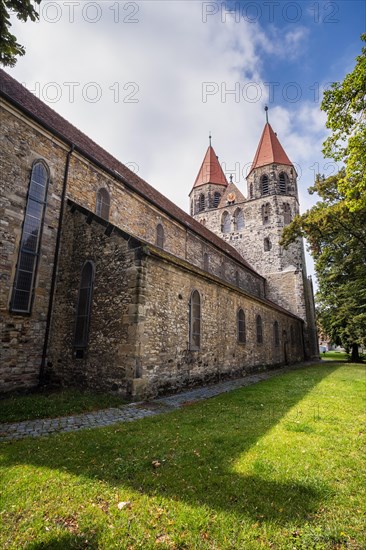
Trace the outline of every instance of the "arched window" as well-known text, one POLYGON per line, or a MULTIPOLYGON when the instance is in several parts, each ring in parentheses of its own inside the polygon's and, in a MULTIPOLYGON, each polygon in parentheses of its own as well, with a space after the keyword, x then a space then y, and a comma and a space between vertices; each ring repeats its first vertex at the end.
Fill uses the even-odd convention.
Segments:
POLYGON ((164 229, 162 225, 162 224, 159 223, 156 228, 156 244, 158 247, 163 249, 164 247, 164 229))
POLYGON ((77 308, 74 341, 74 347, 78 349, 82 349, 87 347, 89 334, 89 329, 91 312, 94 277, 94 265, 91 261, 87 261, 84 265, 81 273, 80 284, 77 308))
POLYGON ((201 330, 201 301, 199 292, 196 290, 194 290, 191 295, 190 299, 189 308, 189 344, 190 350, 200 350, 201 330))
POLYGON ((205 208, 205 197, 203 193, 201 193, 199 197, 199 211, 203 211, 205 208))
POLYGON ((264 237, 264 251, 270 251, 272 247, 272 245, 270 240, 267 236, 265 239, 264 237))
POLYGON ((263 343, 263 332, 262 319, 260 315, 257 315, 256 320, 256 335, 258 345, 263 343))
POLYGON ((269 180, 267 175, 263 175, 261 178, 261 194, 264 195, 268 195, 269 193, 269 180))
POLYGON ((284 203, 286 204, 283 204, 283 211, 284 221, 284 225, 286 225, 290 223, 292 218, 290 205, 288 203, 284 203))
POLYGON ((253 184, 250 184, 249 191, 249 198, 253 198, 253 184))
POLYGON ((108 191, 104 188, 100 188, 97 193, 96 206, 96 214, 100 217, 106 220, 109 220, 110 202, 110 196, 108 191))
POLYGON ((222 214, 221 223, 221 229, 222 233, 229 233, 231 228, 231 221, 229 213, 226 211, 222 214))
POLYGON ((219 204, 221 198, 221 194, 219 192, 215 192, 214 194, 213 207, 217 208, 219 204))
POLYGON ((279 346, 280 344, 279 330, 279 326, 278 321, 275 321, 273 326, 274 334, 274 342, 275 346, 279 346))
POLYGON ((209 257, 208 253, 204 253, 203 256, 203 267, 205 271, 208 271, 209 269, 209 257))
POLYGON ((288 175, 283 172, 282 171, 279 175, 279 190, 281 194, 286 194, 288 177, 286 176, 288 175))
POLYGON ((245 319, 245 315, 243 309, 239 309, 238 311, 237 318, 238 343, 245 343, 246 341, 246 332, 245 319))
POLYGON ((205 226, 206 226, 206 219, 204 218, 199 220, 202 225, 205 226))
POLYGON ((43 161, 36 161, 33 165, 29 185, 27 202, 22 232, 18 259, 15 276, 13 289, 10 306, 10 310, 19 313, 30 313, 31 311, 36 275, 37 266, 40 253, 41 238, 43 230, 45 209, 46 207, 49 176, 48 168, 43 161))
POLYGON ((237 208, 234 213, 234 217, 233 215, 234 221, 234 231, 239 231, 243 229, 244 227, 244 215, 243 211, 239 208, 237 208))
POLYGON ((271 221, 270 220, 271 207, 269 203, 268 203, 262 205, 262 220, 263 224, 267 224, 271 221))

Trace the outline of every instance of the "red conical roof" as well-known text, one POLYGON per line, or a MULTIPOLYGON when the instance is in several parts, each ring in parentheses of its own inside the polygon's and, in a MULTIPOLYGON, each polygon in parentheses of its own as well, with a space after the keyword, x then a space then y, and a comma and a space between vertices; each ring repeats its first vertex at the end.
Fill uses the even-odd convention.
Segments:
POLYGON ((212 146, 210 145, 208 148, 200 169, 194 184, 193 188, 206 184, 210 183, 215 184, 222 185, 226 187, 228 184, 227 180, 212 146))
POLYGON ((265 126, 249 173, 249 174, 256 168, 271 164, 283 164, 293 166, 292 162, 289 159, 278 139, 270 124, 267 122, 265 126))

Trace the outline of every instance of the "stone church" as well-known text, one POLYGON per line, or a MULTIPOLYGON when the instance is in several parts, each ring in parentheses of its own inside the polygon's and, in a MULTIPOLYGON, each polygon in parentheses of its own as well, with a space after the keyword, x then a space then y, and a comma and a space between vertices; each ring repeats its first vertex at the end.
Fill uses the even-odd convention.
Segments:
POLYGON ((296 171, 270 125, 266 122, 248 178, 248 197, 226 178, 210 142, 190 195, 190 216, 183 211, 28 91, 4 71, 0 71, 1 119, 1 285, 0 292, 1 340, 0 392, 31 389, 44 382, 117 393, 132 398, 144 398, 259 370, 318 357, 312 285, 306 274, 303 244, 301 239, 286 250, 280 246, 282 230, 299 211, 296 171))

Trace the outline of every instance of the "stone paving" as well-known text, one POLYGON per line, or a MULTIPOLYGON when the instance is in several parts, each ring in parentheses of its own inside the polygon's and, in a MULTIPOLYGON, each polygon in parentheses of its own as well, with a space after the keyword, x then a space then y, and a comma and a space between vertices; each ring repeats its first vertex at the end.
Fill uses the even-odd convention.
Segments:
POLYGON ((116 408, 110 408, 97 411, 70 416, 0 424, 0 441, 7 441, 21 439, 27 437, 37 437, 50 435, 54 433, 62 433, 108 426, 121 422, 128 422, 147 417, 156 415, 177 409, 187 404, 210 398, 226 392, 264 380, 283 373, 309 365, 309 363, 267 371, 194 389, 170 396, 157 398, 148 402, 133 403, 116 408))

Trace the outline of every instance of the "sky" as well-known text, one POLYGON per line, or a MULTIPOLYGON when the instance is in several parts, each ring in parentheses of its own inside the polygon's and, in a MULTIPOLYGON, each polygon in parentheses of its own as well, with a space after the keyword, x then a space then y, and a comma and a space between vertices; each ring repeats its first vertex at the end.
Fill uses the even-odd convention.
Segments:
MULTIPOLYGON (((246 196, 245 177, 252 161, 265 123, 264 106, 268 105, 269 120, 286 152, 297 169, 301 212, 310 207, 317 199, 306 192, 318 171, 327 176, 337 171, 338 165, 321 155, 322 144, 327 134, 325 126, 326 116, 320 109, 323 90, 332 82, 341 80, 354 68, 355 58, 361 51, 360 35, 366 31, 366 4, 363 0, 309 1, 252 0, 244 1, 149 0, 131 1, 43 1, 39 8, 39 21, 23 23, 12 17, 12 31, 26 48, 26 54, 8 72, 42 100, 187 212, 188 198, 208 145, 208 135, 212 133, 212 144, 224 170, 246 196)), ((313 265, 308 255, 308 272, 313 274, 313 265)))

